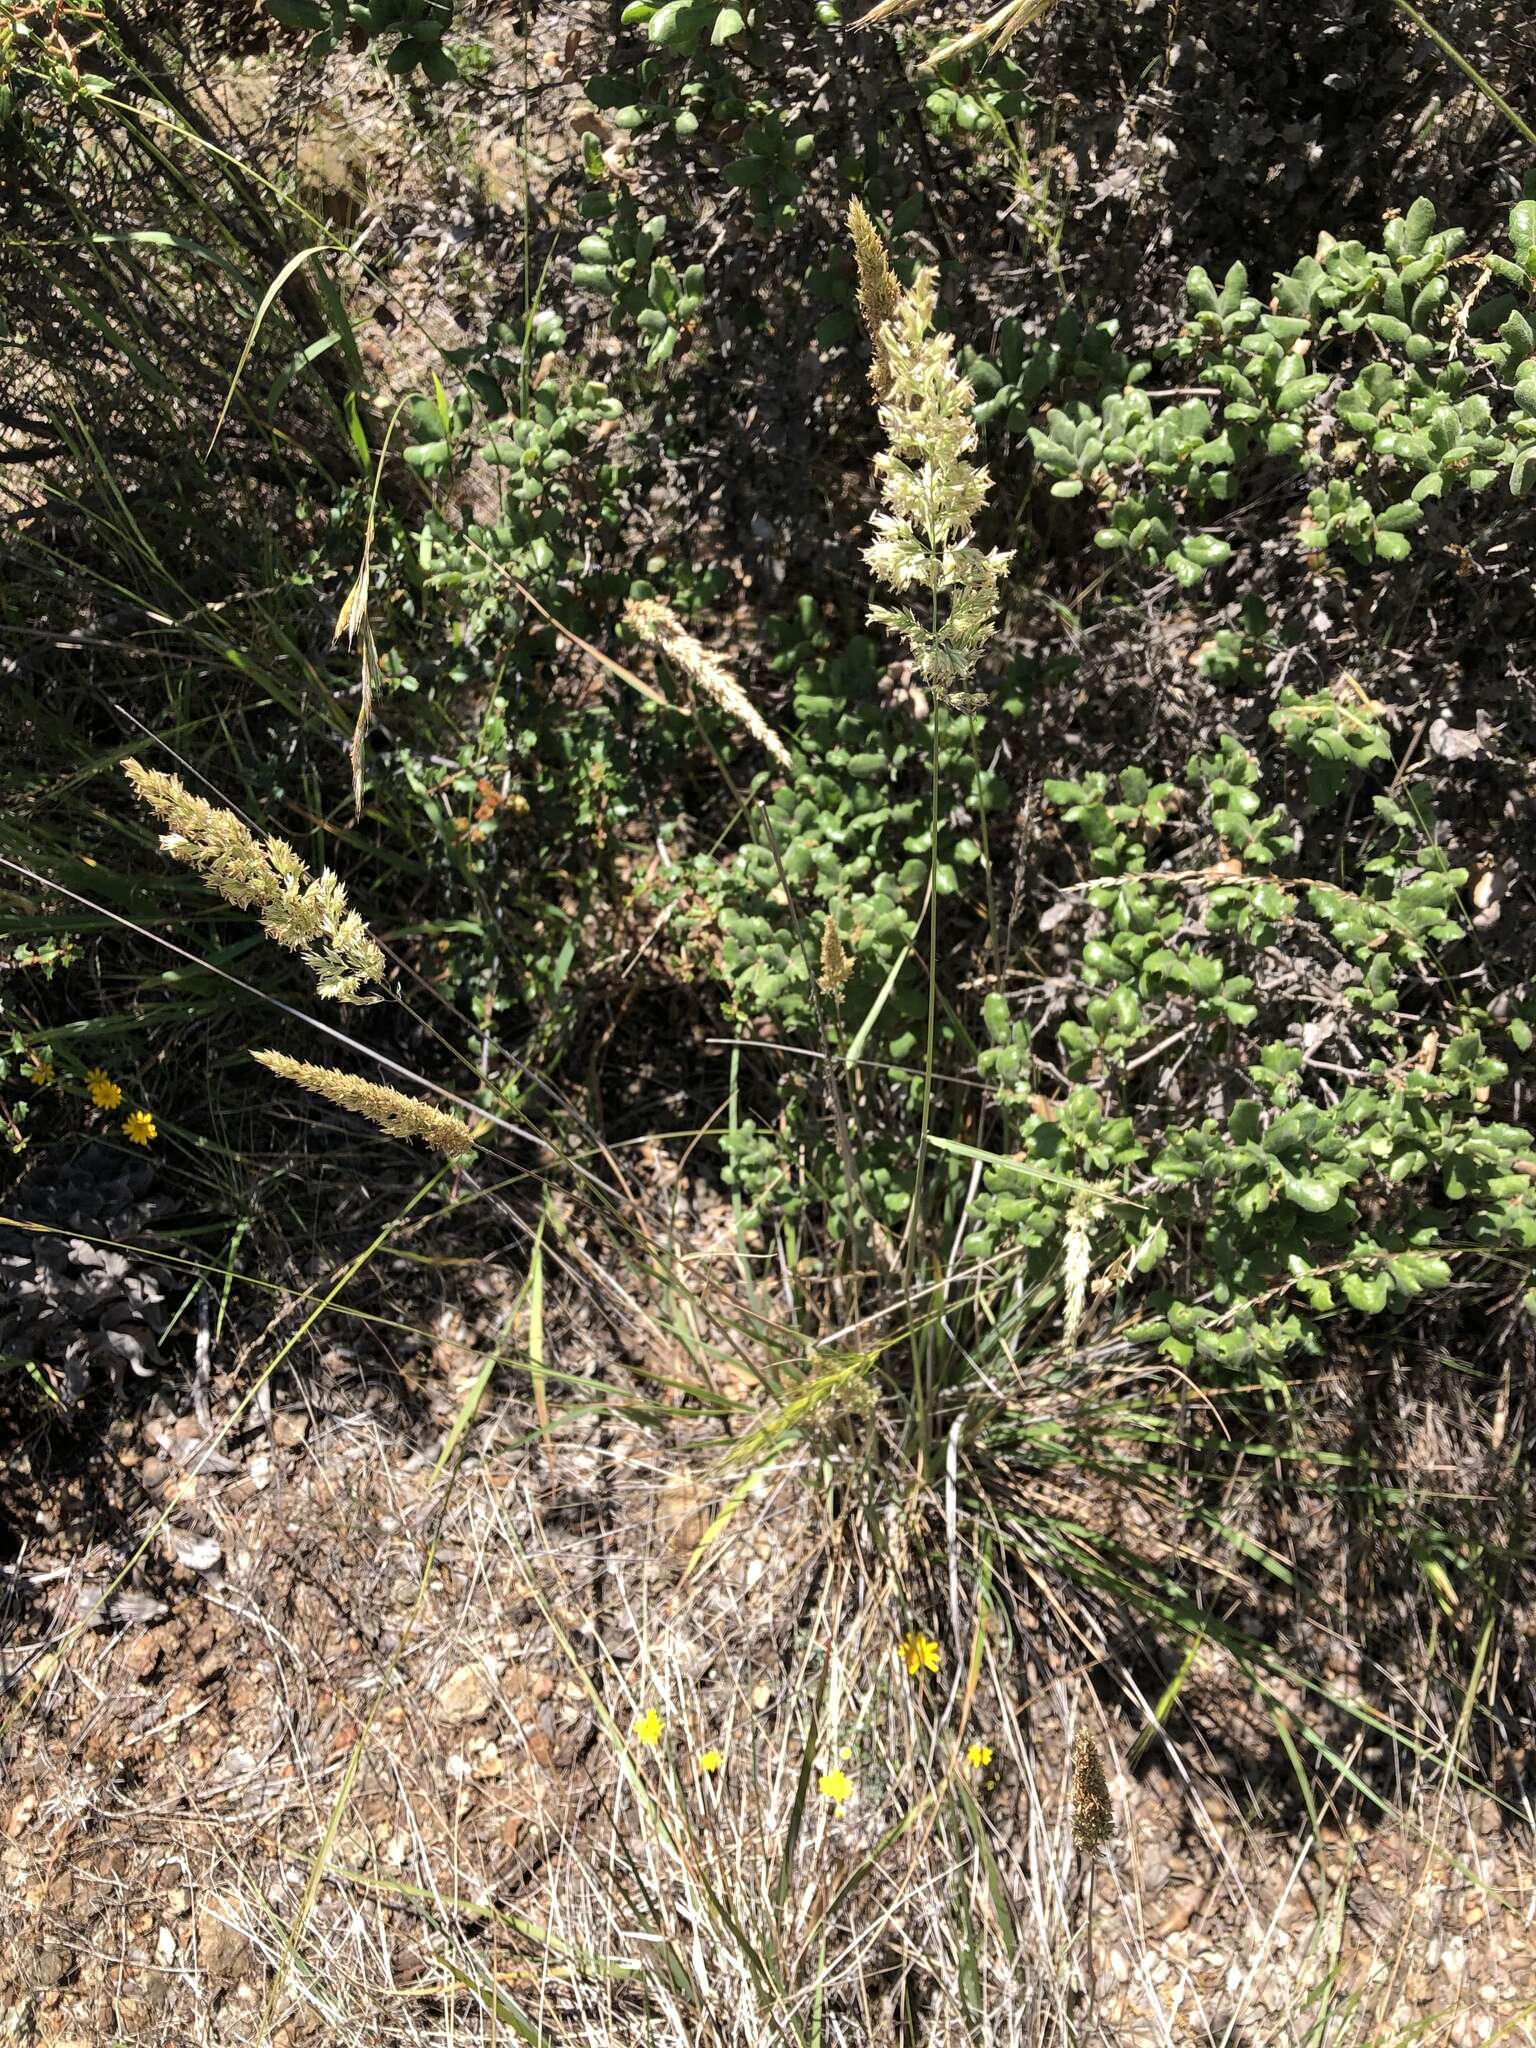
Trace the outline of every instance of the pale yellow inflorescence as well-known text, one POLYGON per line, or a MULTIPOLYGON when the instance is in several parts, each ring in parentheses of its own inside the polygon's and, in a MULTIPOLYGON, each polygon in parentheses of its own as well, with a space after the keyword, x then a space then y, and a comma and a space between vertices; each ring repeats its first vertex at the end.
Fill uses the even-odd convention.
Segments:
POLYGON ((632 599, 626 604, 624 616, 627 624, 720 709, 758 742, 778 765, 789 771, 793 766, 789 751, 718 657, 694 637, 664 602, 654 599, 632 599))
POLYGON ((254 1051, 253 1057, 276 1075, 368 1119, 389 1135, 413 1139, 449 1157, 459 1157, 473 1150, 473 1135, 461 1121, 397 1090, 335 1069, 298 1060, 273 1050, 254 1051))
POLYGON ((177 776, 149 770, 132 758, 122 765, 135 794, 168 827, 160 842, 162 850, 198 871, 211 889, 237 908, 258 910, 269 938, 300 955, 316 979, 318 994, 355 1005, 381 999, 363 991, 384 981, 385 958, 357 912, 348 907, 343 883, 327 868, 316 879, 293 848, 274 834, 259 838, 236 815, 192 794, 177 776))
POLYGON ((1095 1190, 1078 1190, 1068 1208, 1063 1251, 1063 1284, 1064 1296, 1063 1337, 1068 1348, 1075 1346, 1084 1316, 1092 1267, 1092 1226, 1104 1214, 1103 1198, 1095 1190))
POLYGON ((952 338, 932 329, 936 295, 932 272, 922 269, 889 308, 869 249, 870 225, 861 208, 851 221, 860 270, 862 310, 868 297, 880 417, 888 445, 876 459, 885 506, 873 519, 876 538, 864 556, 878 580, 923 602, 871 607, 868 619, 905 637, 922 677, 951 703, 964 703, 964 689, 993 633, 1010 552, 977 548, 970 537, 992 481, 986 470, 968 459, 977 446, 973 389, 954 361, 952 338))
POLYGON ((870 380, 877 399, 884 399, 890 387, 890 374, 881 340, 882 331, 899 303, 901 291, 876 226, 857 197, 850 202, 848 220, 857 265, 859 310, 871 342, 870 380))

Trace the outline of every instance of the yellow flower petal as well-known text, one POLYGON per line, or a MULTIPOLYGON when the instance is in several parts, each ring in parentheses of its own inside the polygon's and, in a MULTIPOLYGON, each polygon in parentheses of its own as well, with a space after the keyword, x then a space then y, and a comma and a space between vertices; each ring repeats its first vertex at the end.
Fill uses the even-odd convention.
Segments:
POLYGON ((659 1745, 664 1728, 663 1719, 654 1708, 649 1708, 641 1715, 635 1724, 634 1733, 637 1740, 646 1747, 655 1748, 659 1745))
POLYGON ((818 1788, 821 1793, 840 1807, 854 1792, 854 1784, 840 1768, 835 1768, 831 1771, 819 1775, 818 1788))
POLYGON ((898 1646, 898 1653, 909 1675, 916 1677, 922 1672, 938 1673, 940 1658, 939 1644, 932 1638, 915 1629, 903 1637, 898 1646))

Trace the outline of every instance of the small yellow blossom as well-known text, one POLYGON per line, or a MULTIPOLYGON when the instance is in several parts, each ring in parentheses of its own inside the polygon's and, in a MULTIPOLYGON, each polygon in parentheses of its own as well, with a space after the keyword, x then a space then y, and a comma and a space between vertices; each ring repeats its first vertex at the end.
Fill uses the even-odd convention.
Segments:
POLYGON ((111 1110, 117 1108, 122 1100, 122 1089, 100 1068, 94 1068, 87 1071, 85 1079, 93 1105, 99 1109, 111 1110))
POLYGON ((650 1708, 645 1711, 636 1722, 634 1730, 635 1737, 642 1745, 654 1749, 659 1745, 664 1727, 663 1719, 655 1708, 650 1708))
POLYGON ((854 1789, 853 1783, 841 1768, 835 1768, 831 1771, 820 1774, 818 1780, 818 1790, 840 1809, 843 1803, 852 1796, 854 1789))
POLYGON ((158 1134, 152 1115, 144 1111, 131 1111, 122 1124, 122 1132, 129 1142, 146 1148, 158 1134))
POLYGON ((56 1071, 53 1062, 44 1055, 36 1055, 27 1073, 27 1078, 32 1085, 38 1087, 45 1087, 54 1080, 56 1071))
POLYGON ((978 1741, 970 1744, 966 1752, 966 1763, 973 1771, 979 1771, 990 1765, 993 1759, 993 1752, 990 1746, 978 1741))
POLYGON ((932 1638, 916 1630, 907 1632, 898 1646, 899 1654, 909 1675, 915 1677, 924 1672, 936 1674, 939 1668, 940 1656, 939 1644, 932 1638))
POLYGON ((722 1768, 724 1760, 723 1755, 717 1748, 710 1748, 702 1753, 697 1760, 697 1769, 706 1774, 714 1774, 722 1768))

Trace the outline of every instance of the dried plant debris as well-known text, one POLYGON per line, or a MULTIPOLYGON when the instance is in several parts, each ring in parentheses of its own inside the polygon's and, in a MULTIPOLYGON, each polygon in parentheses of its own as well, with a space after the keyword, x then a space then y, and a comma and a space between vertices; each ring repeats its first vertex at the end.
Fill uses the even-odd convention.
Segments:
POLYGON ((15 1221, 0 1225, 0 1353, 23 1361, 62 1402, 75 1402, 87 1387, 93 1366, 105 1368, 113 1386, 120 1389, 128 1373, 147 1378, 162 1361, 158 1341, 166 1316, 166 1276, 132 1241, 152 1218, 143 1198, 153 1180, 153 1166, 92 1140, 67 1160, 45 1155, 6 1200, 6 1214, 15 1221))

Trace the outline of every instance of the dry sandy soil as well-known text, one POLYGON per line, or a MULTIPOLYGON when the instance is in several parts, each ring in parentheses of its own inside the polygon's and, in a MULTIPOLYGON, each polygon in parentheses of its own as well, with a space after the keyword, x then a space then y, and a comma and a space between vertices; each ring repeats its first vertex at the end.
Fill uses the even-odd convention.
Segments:
MULTIPOLYGON (((866 1604, 867 1656, 846 1644, 852 1606, 838 1590, 850 1546, 824 1524, 808 1475, 791 1467, 761 1484, 692 1578, 686 1566, 727 1488, 717 1449, 604 1420, 560 1424, 546 1443, 520 1372, 492 1369, 457 1457, 442 1464, 469 1391, 508 1342, 516 1274, 488 1266, 462 1300, 426 1306, 424 1339, 353 1329, 295 1352, 267 1412, 239 1401, 282 1330, 214 1361, 206 1384, 169 1367, 67 1465, 37 1439, 14 1454, 4 1484, 30 1535, 6 1571, 5 1791, 0 1799, 0 1977, 6 2038, 52 2044, 463 2041, 499 2038, 468 1985, 476 1968, 516 1983, 529 1972, 526 1924, 602 1925, 604 1873, 640 1823, 626 1769, 637 1715, 658 1703, 681 1756, 723 1748, 722 1800, 745 1792, 749 1755, 791 1756, 804 1741, 813 1664, 842 1644, 845 1727, 885 1716, 901 1602, 866 1604)), ((1079 2038, 1124 2042, 1515 2041, 1536 2037, 1535 1888, 1525 1839, 1427 1771, 1401 1827, 1325 1812, 1317 1835, 1260 1822, 1244 1787, 1223 1782, 1208 1734, 1247 1706, 1212 1673, 1173 1744, 1129 1767, 1136 1722, 1103 1709, 1045 1632, 1018 1657, 991 1656, 965 1732, 994 1748, 978 1791, 1019 1916, 1072 1913, 1062 1724, 1087 1704, 1107 1754, 1118 1833, 1095 1878, 1096 2005, 1079 2038)), ((575 1375, 632 1371, 578 1312, 551 1317, 549 1365, 575 1375)), ((809 1867, 831 1867, 876 1827, 876 1797, 821 1823, 809 1867)), ((1073 1972, 1042 1948, 1038 1969, 1073 1972)), ((420 1284, 403 1267, 385 1291, 420 1284)))

